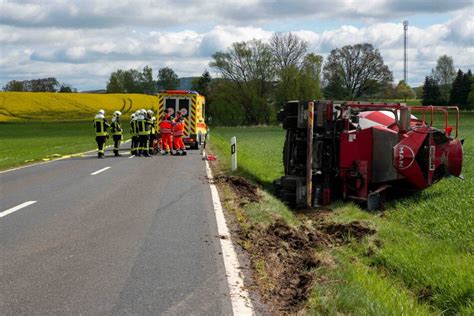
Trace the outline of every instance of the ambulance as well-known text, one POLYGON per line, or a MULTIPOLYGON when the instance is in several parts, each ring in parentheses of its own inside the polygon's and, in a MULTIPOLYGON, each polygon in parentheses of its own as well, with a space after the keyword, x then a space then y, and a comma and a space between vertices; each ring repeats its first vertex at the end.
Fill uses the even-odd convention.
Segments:
POLYGON ((165 108, 174 117, 179 110, 184 118, 185 126, 183 140, 186 146, 189 146, 193 149, 198 149, 201 143, 203 143, 207 134, 208 130, 205 120, 205 97, 195 91, 185 90, 166 90, 158 92, 158 108, 156 117, 160 121, 164 116, 165 108))

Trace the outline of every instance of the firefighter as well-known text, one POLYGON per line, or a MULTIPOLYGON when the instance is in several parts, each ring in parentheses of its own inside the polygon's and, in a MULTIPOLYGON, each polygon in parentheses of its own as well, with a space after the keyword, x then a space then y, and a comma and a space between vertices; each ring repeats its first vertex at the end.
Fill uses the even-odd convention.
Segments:
POLYGON ((96 136, 96 140, 98 148, 98 158, 103 160, 104 156, 104 152, 106 139, 108 138, 108 132, 107 132, 109 128, 110 127, 106 118, 105 117, 105 111, 101 109, 95 117, 93 123, 94 121, 93 127, 94 125, 96 136))
POLYGON ((152 121, 150 139, 150 154, 153 154, 155 147, 154 149, 154 145, 157 139, 157 123, 156 118, 154 115, 151 120, 152 121))
POLYGON ((113 152, 116 157, 121 156, 119 153, 120 144, 123 139, 123 135, 122 130, 120 119, 121 113, 120 111, 115 111, 112 120, 110 127, 111 127, 111 131, 114 143, 114 148, 113 152))
POLYGON ((133 153, 134 155, 138 155, 139 149, 139 145, 138 126, 138 117, 140 113, 140 112, 138 109, 134 114, 135 114, 134 117, 133 122, 131 122, 132 127, 133 125, 133 135, 132 139, 133 147, 133 153))
POLYGON ((171 141, 172 131, 172 122, 168 110, 166 110, 164 116, 159 125, 160 129, 160 132, 162 140, 161 154, 166 155, 166 154, 170 154, 170 150, 172 147, 171 141))
POLYGON ((148 150, 149 140, 148 142, 149 135, 149 131, 150 127, 148 122, 147 119, 147 112, 143 108, 137 118, 138 134, 139 139, 138 154, 139 157, 143 156, 146 157, 150 157, 148 150))
POLYGON ((135 155, 136 153, 136 147, 137 147, 136 143, 136 139, 137 137, 135 131, 135 127, 136 115, 137 114, 133 113, 131 115, 130 125, 131 143, 131 155, 135 155))
POLYGON ((147 121, 149 125, 148 150, 149 155, 153 155, 153 142, 155 138, 156 130, 154 124, 153 117, 154 119, 154 112, 151 110, 147 110, 147 121))
POLYGON ((176 151, 176 155, 186 155, 186 148, 182 139, 184 131, 184 119, 179 113, 176 118, 175 123, 173 127, 173 135, 174 147, 176 151))

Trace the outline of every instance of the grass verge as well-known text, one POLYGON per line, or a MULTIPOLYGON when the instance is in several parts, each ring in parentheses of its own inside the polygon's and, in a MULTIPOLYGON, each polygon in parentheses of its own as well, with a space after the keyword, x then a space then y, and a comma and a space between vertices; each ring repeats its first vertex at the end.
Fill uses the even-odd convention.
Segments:
MULTIPOLYGON (((0 170, 55 157, 91 150, 96 148, 95 137, 95 133, 90 120, 89 121, 69 122, 30 122, 0 123, 0 170)), ((128 125, 123 123, 125 131, 125 138, 128 134, 128 125)), ((107 145, 112 143, 109 138, 107 145)))
MULTIPOLYGON (((461 116, 461 135, 467 139, 464 148, 464 181, 457 179, 446 179, 426 190, 415 195, 390 202, 383 213, 368 213, 351 203, 336 202, 331 207, 331 212, 324 216, 324 221, 347 223, 355 221, 364 221, 376 228, 377 234, 360 242, 353 242, 337 246, 326 251, 333 259, 334 267, 323 266, 314 269, 317 281, 307 304, 304 309, 311 314, 334 314, 343 313, 380 315, 384 314, 472 314, 474 306, 474 217, 472 213, 474 202, 474 144, 468 140, 474 138, 474 115, 467 113, 461 116)), ((259 202, 236 207, 240 215, 251 223, 262 223, 269 225, 280 217, 295 227, 304 221, 303 217, 291 211, 271 194, 271 182, 283 174, 281 153, 285 132, 279 127, 260 127, 256 128, 217 128, 212 130, 210 150, 218 154, 220 170, 230 175, 230 138, 237 135, 239 171, 235 173, 262 185, 263 199, 259 202)), ((260 275, 267 275, 261 268, 263 264, 260 257, 260 275)))

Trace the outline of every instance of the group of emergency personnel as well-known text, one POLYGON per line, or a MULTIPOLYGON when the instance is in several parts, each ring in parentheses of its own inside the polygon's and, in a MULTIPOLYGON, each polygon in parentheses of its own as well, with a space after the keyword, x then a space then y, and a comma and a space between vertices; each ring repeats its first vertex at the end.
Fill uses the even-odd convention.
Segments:
MULTIPOLYGON (((130 122, 131 144, 131 154, 140 157, 151 157, 156 151, 164 155, 170 154, 179 155, 186 155, 186 148, 182 139, 184 132, 184 119, 179 111, 174 119, 169 110, 165 110, 165 114, 162 120, 158 123, 152 110, 141 109, 132 114, 130 122), (158 141, 158 129, 160 133, 161 137, 158 141)), ((114 142, 114 147, 113 151, 115 156, 121 156, 119 153, 120 144, 123 139, 123 131, 120 118, 122 114, 120 111, 115 111, 110 125, 105 115, 105 110, 99 110, 94 119, 94 126, 96 134, 96 140, 98 148, 98 158, 103 160, 106 141, 111 134, 114 142)))

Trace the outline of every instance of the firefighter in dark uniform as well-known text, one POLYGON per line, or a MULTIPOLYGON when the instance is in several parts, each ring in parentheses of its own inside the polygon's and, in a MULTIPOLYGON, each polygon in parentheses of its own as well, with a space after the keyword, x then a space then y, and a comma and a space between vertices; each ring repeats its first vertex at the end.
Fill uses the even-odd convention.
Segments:
POLYGON ((96 140, 98 148, 98 158, 103 160, 104 156, 105 144, 106 140, 108 137, 108 132, 107 132, 109 128, 110 127, 106 118, 105 117, 105 111, 101 109, 95 117, 94 120, 94 125, 96 136, 96 140))
POLYGON ((131 154, 134 155, 138 155, 138 147, 139 143, 138 139, 137 122, 138 111, 131 115, 130 127, 131 139, 131 154))
POLYGON ((117 156, 121 156, 119 153, 120 144, 123 138, 123 136, 121 124, 120 120, 121 112, 119 111, 115 111, 114 113, 114 117, 112 118, 111 127, 111 131, 114 143, 114 154, 117 158, 117 156))
POLYGON ((156 137, 156 118, 152 115, 154 115, 154 112, 152 110, 148 110, 147 113, 147 117, 148 123, 150 128, 149 141, 148 151, 149 155, 153 155, 153 143, 156 137))
POLYGON ((149 152, 148 154, 149 149, 148 147, 149 145, 149 141, 150 125, 147 118, 147 113, 143 108, 137 118, 138 134, 139 139, 138 156, 150 157, 149 152))

